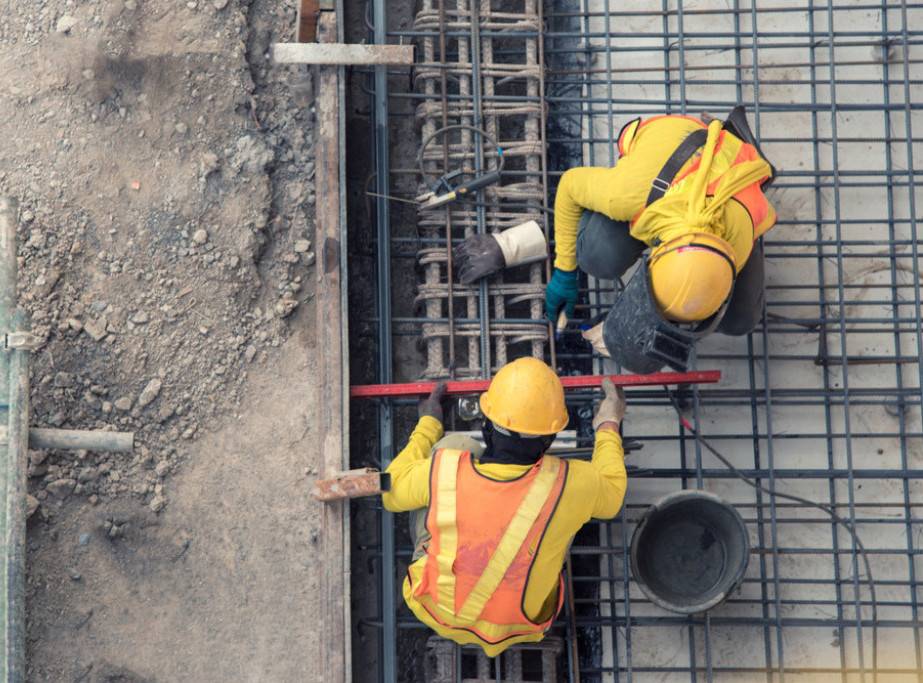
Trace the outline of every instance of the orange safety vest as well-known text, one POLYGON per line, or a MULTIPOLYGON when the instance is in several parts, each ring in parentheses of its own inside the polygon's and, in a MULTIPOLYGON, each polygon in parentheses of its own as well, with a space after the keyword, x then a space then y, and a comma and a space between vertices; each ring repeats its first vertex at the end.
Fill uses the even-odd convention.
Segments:
POLYGON ((424 564, 421 572, 410 572, 412 596, 440 625, 472 633, 485 643, 496 644, 513 637, 544 634, 563 605, 563 578, 559 578, 557 606, 553 613, 541 623, 533 622, 524 612, 523 603, 531 567, 546 529, 563 491, 568 463, 552 456, 544 456, 520 478, 504 481, 491 479, 475 471, 470 452, 441 448, 434 454, 430 478, 431 499, 427 513, 426 525, 432 537, 426 548, 426 555, 416 562, 424 564), (414 573, 420 577, 418 583, 413 583, 414 573))
MULTIPOLYGON (((706 190, 706 195, 713 195, 727 170, 733 166, 749 161, 754 161, 761 158, 754 147, 726 131, 721 130, 709 173, 709 180, 706 190)), ((767 231, 775 222, 775 213, 762 191, 760 182, 756 182, 735 193, 732 197, 740 202, 749 214, 754 228, 753 242, 767 231)), ((663 196, 687 194, 691 191, 695 173, 699 168, 702 154, 697 154, 691 163, 687 163, 673 180, 663 196)), ((644 120, 636 119, 625 125, 619 135, 618 148, 621 155, 625 156, 631 152, 632 145, 639 129, 665 116, 657 116, 644 120)), ((692 117, 681 117, 695 122, 703 128, 708 128, 706 124, 692 117)), ((632 226, 644 210, 642 208, 631 222, 632 226)))

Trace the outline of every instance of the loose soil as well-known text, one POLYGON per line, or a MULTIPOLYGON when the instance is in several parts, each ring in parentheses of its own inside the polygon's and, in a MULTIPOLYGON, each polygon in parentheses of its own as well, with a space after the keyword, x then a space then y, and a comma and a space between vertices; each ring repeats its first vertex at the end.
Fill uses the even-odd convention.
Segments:
POLYGON ((32 426, 68 429, 115 429, 136 434, 132 454, 32 450, 27 481, 33 507, 27 531, 27 678, 31 681, 322 681, 319 671, 318 509, 307 496, 318 473, 313 468, 315 389, 313 87, 306 69, 271 65, 269 44, 293 39, 296 1, 244 0, 46 0, 2 3, 0 75, 0 191, 20 200, 19 297, 43 346, 32 355, 32 426))

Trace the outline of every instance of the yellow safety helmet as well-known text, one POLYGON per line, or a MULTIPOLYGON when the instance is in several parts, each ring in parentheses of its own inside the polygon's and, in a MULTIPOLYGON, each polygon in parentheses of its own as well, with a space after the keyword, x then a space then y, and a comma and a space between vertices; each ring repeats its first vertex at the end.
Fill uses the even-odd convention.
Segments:
POLYGON ((483 414, 496 425, 518 433, 537 436, 557 433, 567 425, 568 419, 562 383, 554 371, 544 361, 531 357, 522 357, 503 366, 494 377, 487 391, 480 396, 479 403, 483 414))
POLYGON ((734 251, 726 241, 714 235, 702 232, 693 232, 658 245, 651 254, 649 265, 652 293, 660 313, 669 320, 683 323, 706 320, 718 310, 730 293, 737 271, 737 266, 734 251))

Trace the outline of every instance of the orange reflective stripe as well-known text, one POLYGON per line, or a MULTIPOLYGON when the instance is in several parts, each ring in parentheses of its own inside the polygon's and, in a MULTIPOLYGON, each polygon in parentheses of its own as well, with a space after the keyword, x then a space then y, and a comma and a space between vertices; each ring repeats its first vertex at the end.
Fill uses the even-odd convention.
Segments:
POLYGON ((550 458, 544 458, 540 470, 526 496, 523 500, 483 572, 457 615, 460 624, 473 623, 480 615, 523 546, 529 532, 538 518, 554 486, 560 465, 550 458))

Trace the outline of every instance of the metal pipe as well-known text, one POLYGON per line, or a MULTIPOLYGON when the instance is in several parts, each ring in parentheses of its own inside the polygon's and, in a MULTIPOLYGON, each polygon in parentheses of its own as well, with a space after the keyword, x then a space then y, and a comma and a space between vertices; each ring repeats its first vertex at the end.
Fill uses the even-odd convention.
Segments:
MULTIPOLYGON (((5 539, 5 598, 6 628, 4 634, 4 648, 6 656, 6 681, 20 681, 25 679, 25 564, 26 511, 28 451, 30 376, 29 367, 30 351, 26 349, 10 350, 10 389, 9 438, 7 442, 7 473, 5 488, 7 519, 5 539)), ((28 315, 16 310, 13 317, 15 326, 22 330, 28 329, 28 315)))
POLYGON ((30 428, 28 432, 28 442, 29 448, 34 450, 43 449, 80 450, 106 452, 131 452, 134 444, 134 432, 115 432, 99 430, 68 430, 44 428, 30 428))
MULTIPOLYGON (((0 445, 0 484, 0 515, 0 536, 4 541, 0 571, 0 583, 2 587, 2 607, 0 613, 2 640, 0 644, 0 681, 24 681, 24 616, 22 598, 22 548, 24 544, 19 543, 20 534, 24 533, 24 523, 19 523, 23 513, 24 499, 21 504, 17 481, 26 474, 18 470, 22 449, 17 445, 12 447, 4 440, 0 445)), ((13 197, 0 197, 0 333, 4 336, 11 331, 17 298, 18 249, 16 230, 18 218, 18 203, 13 197)), ((10 377, 11 357, 20 353, 1 350, 0 355, 0 416, 0 424, 6 424, 10 416, 10 377)))

